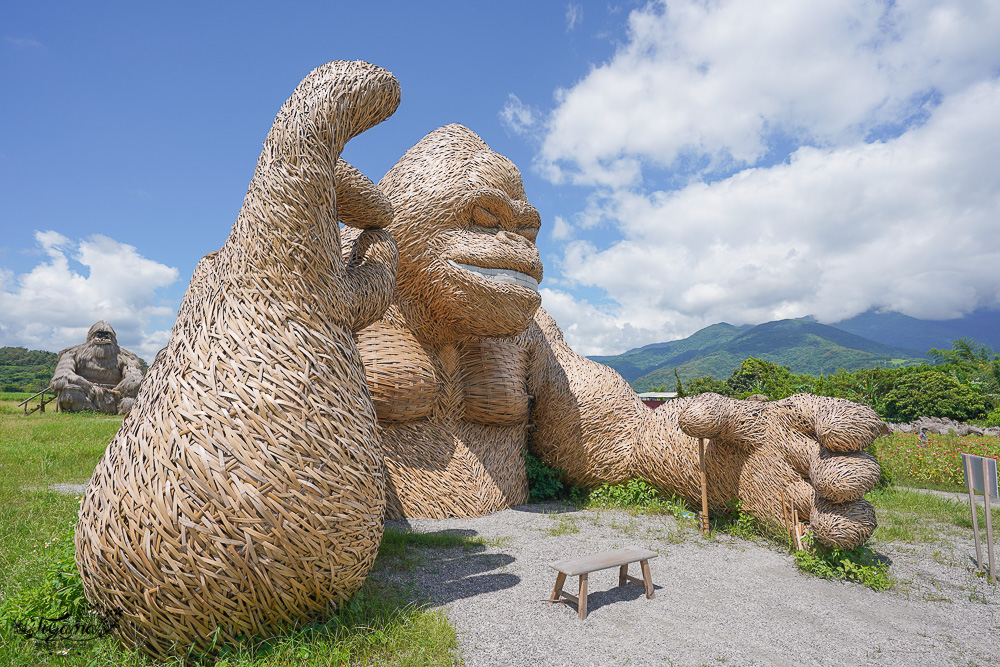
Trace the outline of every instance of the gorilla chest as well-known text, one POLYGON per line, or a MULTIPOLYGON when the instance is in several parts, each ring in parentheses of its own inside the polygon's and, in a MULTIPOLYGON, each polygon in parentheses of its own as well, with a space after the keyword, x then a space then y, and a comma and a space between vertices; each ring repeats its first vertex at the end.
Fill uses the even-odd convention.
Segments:
POLYGON ((527 351, 509 341, 484 340, 432 348, 421 344, 409 332, 378 323, 358 334, 358 345, 364 361, 367 380, 379 421, 385 423, 401 423, 419 421, 451 422, 460 421, 490 426, 511 426, 526 423, 531 400, 527 392, 527 351))
POLYGON ((117 385, 122 379, 122 374, 117 364, 117 360, 113 358, 102 358, 96 357, 94 358, 78 359, 77 368, 77 374, 91 382, 100 384, 117 385))

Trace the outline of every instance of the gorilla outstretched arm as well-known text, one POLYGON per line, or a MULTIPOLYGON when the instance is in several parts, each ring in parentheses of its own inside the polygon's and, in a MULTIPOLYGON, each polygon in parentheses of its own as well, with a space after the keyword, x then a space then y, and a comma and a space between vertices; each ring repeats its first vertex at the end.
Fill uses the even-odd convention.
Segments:
POLYGON ((876 527, 874 509, 862 496, 873 488, 879 477, 879 463, 863 451, 880 433, 882 422, 871 409, 843 400, 800 394, 781 401, 760 403, 734 400, 713 394, 671 401, 654 411, 644 406, 623 378, 611 369, 579 356, 570 349, 553 319, 541 308, 524 336, 530 353, 528 386, 533 398, 528 448, 549 465, 564 472, 569 483, 585 488, 637 478, 644 479, 662 491, 697 503, 700 497, 698 437, 707 439, 706 460, 710 506, 720 508, 739 500, 741 508, 762 521, 780 524, 782 497, 790 499, 801 518, 808 521, 818 541, 831 546, 850 548, 866 542, 876 527))

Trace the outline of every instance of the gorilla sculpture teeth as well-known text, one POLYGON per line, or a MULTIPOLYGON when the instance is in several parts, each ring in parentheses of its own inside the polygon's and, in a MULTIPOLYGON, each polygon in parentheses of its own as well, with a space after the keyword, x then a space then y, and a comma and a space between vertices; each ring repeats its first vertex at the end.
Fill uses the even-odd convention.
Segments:
POLYGON ((530 275, 510 269, 498 268, 488 268, 457 262, 453 260, 446 260, 450 266, 468 271, 493 282, 522 286, 537 292, 538 290, 538 281, 530 275))

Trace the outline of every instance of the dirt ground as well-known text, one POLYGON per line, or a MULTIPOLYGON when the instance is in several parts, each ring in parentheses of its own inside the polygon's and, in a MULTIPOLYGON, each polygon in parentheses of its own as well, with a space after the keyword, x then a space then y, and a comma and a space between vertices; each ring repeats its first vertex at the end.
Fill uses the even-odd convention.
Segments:
MULTIPOLYGON (((582 511, 555 505, 527 505, 474 520, 406 520, 390 522, 391 527, 421 532, 454 531, 484 540, 484 546, 421 550, 422 564, 408 572, 381 575, 413 588, 434 607, 442 608, 459 632, 461 655, 467 665, 973 665, 1000 663, 1000 592, 975 572, 972 533, 942 526, 937 544, 919 546, 872 541, 871 547, 891 561, 890 572, 897 583, 891 591, 876 592, 857 584, 823 580, 800 572, 786 550, 770 544, 749 542, 721 534, 705 540, 690 523, 667 516, 634 516, 618 511, 582 511), (630 546, 648 548, 661 554, 651 564, 656 598, 648 600, 639 585, 618 586, 617 568, 590 574, 589 618, 579 622, 574 605, 542 602, 550 595, 556 574, 548 562, 630 546)), ((568 579, 565 590, 575 593, 576 578, 568 579)))

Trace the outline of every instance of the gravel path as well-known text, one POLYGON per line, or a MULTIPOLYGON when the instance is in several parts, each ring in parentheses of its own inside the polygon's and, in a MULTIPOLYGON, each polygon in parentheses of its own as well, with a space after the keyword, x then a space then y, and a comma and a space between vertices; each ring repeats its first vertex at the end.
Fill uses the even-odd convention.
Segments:
MULTIPOLYGON (((620 511, 581 511, 556 505, 528 505, 473 520, 405 520, 389 522, 392 527, 420 532, 455 531, 483 540, 484 546, 421 550, 422 565, 408 572, 378 574, 414 588, 435 606, 443 609, 458 631, 462 658, 469 666, 526 665, 970 665, 1000 663, 1000 592, 974 573, 972 535, 943 527, 941 542, 933 547, 873 542, 872 547, 892 560, 891 573, 900 584, 890 592, 875 592, 856 584, 826 581, 801 573, 785 550, 721 535, 705 541, 694 528, 671 517, 632 516, 620 511), (617 568, 590 574, 589 618, 579 622, 574 606, 541 602, 551 593, 556 575, 547 562, 629 546, 648 548, 661 554, 650 562, 656 594, 648 601, 638 585, 617 586, 617 568)), ((576 577, 567 580, 566 589, 575 593, 576 577)))

